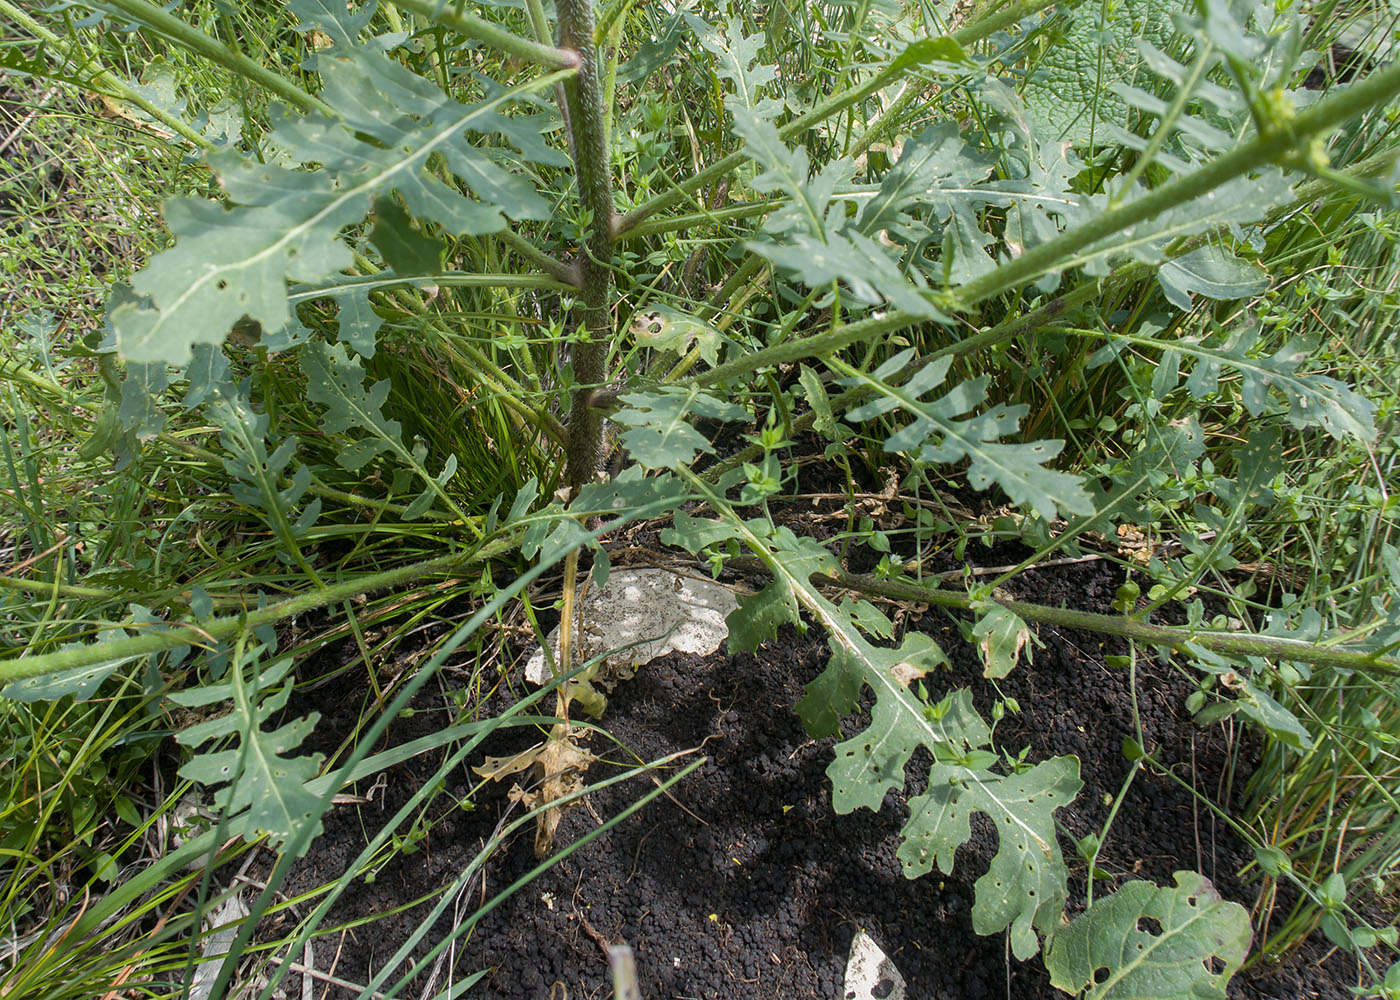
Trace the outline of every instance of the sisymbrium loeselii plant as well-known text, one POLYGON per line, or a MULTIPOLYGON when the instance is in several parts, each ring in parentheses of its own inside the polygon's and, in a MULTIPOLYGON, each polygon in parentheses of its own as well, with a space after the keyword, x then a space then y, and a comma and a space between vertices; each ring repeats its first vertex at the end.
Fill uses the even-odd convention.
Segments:
MULTIPOLYGON (((240 82, 243 116, 202 112, 55 48, 67 78, 116 97, 202 155, 218 196, 170 198, 163 213, 174 243, 111 292, 105 329, 91 344, 107 389, 88 453, 129 465, 188 413, 205 423, 229 501, 253 512, 303 589, 236 609, 194 589, 155 613, 108 623, 97 638, 0 661, 12 698, 87 697, 117 671, 198 669, 205 682, 170 696, 184 707, 235 706, 178 734, 194 752, 180 773, 215 790, 219 836, 268 837, 283 850, 255 916, 314 837, 333 794, 363 771, 378 735, 457 647, 550 567, 564 567, 562 676, 579 671, 569 652, 582 551, 597 583, 607 579, 606 536, 631 521, 662 519, 661 542, 718 565, 741 556, 770 580, 729 618, 730 650, 755 649, 784 625, 821 628, 832 656, 795 708, 813 737, 840 735, 829 770, 835 810, 878 809, 920 748, 930 761, 926 790, 911 797, 898 855, 909 878, 951 869, 980 812, 996 828, 997 852, 976 883, 973 929, 1005 936, 1018 960, 1042 953, 1055 987, 1097 998, 1219 996, 1249 954, 1249 915, 1192 871, 1165 886, 1133 881, 1066 914, 1069 875, 1055 815, 1082 789, 1079 759, 1009 760, 966 689, 938 690, 944 651, 918 632, 891 643, 878 621, 832 588, 961 611, 994 679, 1014 670, 1036 624, 1093 629, 1198 669, 1203 722, 1234 716, 1301 754, 1317 736, 1288 709, 1287 686, 1308 671, 1353 671, 1393 684, 1400 625, 1391 606, 1352 636, 1298 606, 1277 611, 1254 630, 1225 629, 1192 603, 1185 627, 1155 625, 1149 614, 1230 561, 1229 538, 1270 505, 1284 440, 1302 434, 1365 442, 1376 436, 1374 404, 1313 364, 1315 343, 1273 339, 1249 304, 1271 287, 1260 249, 1297 208, 1337 194, 1390 204, 1394 155, 1345 141, 1400 95, 1400 65, 1375 69, 1321 96, 1300 86, 1317 57, 1310 22, 1289 3, 1131 0, 1118 11, 1038 0, 951 7, 914 3, 684 7, 560 0, 485 6, 429 0, 286 0, 286 29, 306 50, 296 73, 271 70, 228 37, 143 0, 61 4, 91 29, 149 32, 240 82), (899 573, 851 575, 831 547, 774 522, 768 505, 797 475, 789 449, 802 439, 839 467, 896 465, 908 485, 955 477, 1003 505, 1033 556, 1001 578, 952 589, 899 573), (486 578, 482 607, 417 673, 335 768, 298 750, 315 719, 261 728, 288 700, 293 660, 276 654, 279 623, 423 580, 478 573, 504 558, 526 568, 505 588, 486 578), (1149 593, 1123 592, 1114 616, 1009 601, 997 589, 1016 572, 1089 536, 1190 509, 1181 554, 1154 561, 1149 593), (1059 362, 1134 401, 1125 434, 1076 444, 1028 434, 1007 353, 1069 329, 1077 339, 1059 362), (325 546, 329 525, 373 517, 372 533, 429 525, 442 551, 349 574, 325 546), (1203 424, 1228 410, 1230 444, 1208 446, 1203 424), (1153 361, 1147 382, 1124 375, 1138 357, 1153 361)), ((1370 925, 1300 872, 1291 876, 1348 934, 1370 925)), ((1156 763, 1138 732, 1130 772, 1156 763)), ((1104 832, 1078 846, 1090 870, 1104 832)), ((72 932, 94 928, 109 910, 95 909, 72 932)), ((307 940, 333 897, 297 932, 307 940)), ((44 25, 0 2, 36 34, 44 25)))

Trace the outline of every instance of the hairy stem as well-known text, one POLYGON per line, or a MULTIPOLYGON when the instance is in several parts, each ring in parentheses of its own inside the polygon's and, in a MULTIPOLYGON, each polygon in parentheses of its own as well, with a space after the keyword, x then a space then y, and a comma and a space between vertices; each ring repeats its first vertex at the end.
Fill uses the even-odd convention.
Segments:
POLYGON ((606 379, 605 366, 613 332, 610 299, 612 287, 611 267, 616 224, 598 57, 591 0, 557 0, 561 46, 577 53, 578 73, 564 84, 580 205, 591 221, 580 261, 580 336, 572 350, 572 367, 576 385, 571 408, 567 462, 567 482, 576 491, 592 477, 601 460, 602 416, 592 407, 594 392, 606 379))
POLYGON ((293 616, 346 601, 359 596, 400 586, 437 574, 458 571, 465 567, 480 564, 518 546, 521 535, 513 530, 508 535, 466 552, 459 552, 354 579, 293 597, 265 608, 206 621, 174 626, 168 630, 59 650, 52 653, 0 661, 0 684, 147 654, 162 652, 184 645, 206 648, 236 635, 242 630, 274 624, 293 616))
MULTIPOLYGON (((992 597, 993 601, 1027 621, 1118 636, 1137 642, 1189 652, 1194 648, 1229 654, 1281 659, 1381 676, 1400 676, 1400 660, 1338 646, 1273 636, 1156 625, 1132 618, 1039 605, 992 597)), ((912 582, 879 579, 871 576, 841 573, 814 576, 816 582, 874 596, 971 611, 976 603, 968 594, 912 582)))
POLYGON ((1133 201, 1106 212, 1055 239, 1034 248, 956 289, 952 294, 956 308, 966 308, 1010 289, 1020 288, 1044 274, 1075 263, 1076 255, 1094 244, 1213 191, 1229 181, 1301 151, 1305 139, 1329 131, 1400 93, 1400 64, 1395 64, 1319 101, 1297 115, 1288 128, 1274 127, 1196 170, 1171 181, 1133 201))

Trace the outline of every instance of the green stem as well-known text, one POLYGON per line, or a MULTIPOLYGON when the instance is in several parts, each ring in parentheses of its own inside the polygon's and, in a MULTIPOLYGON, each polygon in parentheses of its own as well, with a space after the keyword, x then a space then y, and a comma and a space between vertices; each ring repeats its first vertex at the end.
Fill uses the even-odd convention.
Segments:
POLYGON ((166 37, 183 48, 195 53, 284 99, 303 111, 314 111, 331 118, 340 117, 334 110, 319 99, 307 93, 290 81, 240 52, 233 49, 146 0, 108 0, 110 5, 137 23, 166 37))
POLYGON ((497 238, 559 282, 563 283, 570 291, 577 291, 581 281, 577 266, 564 263, 544 252, 508 227, 492 234, 497 238))
POLYGON ((678 231, 705 224, 713 224, 749 218, 771 212, 781 203, 777 201, 764 201, 731 205, 717 209, 709 209, 677 216, 668 216, 664 218, 641 223, 619 234, 619 241, 628 240, 669 232, 678 231))
POLYGON ((1298 115, 1288 128, 1275 128, 1222 155, 1195 172, 1181 176, 1127 204, 1104 213, 1082 225, 1005 263, 951 292, 955 308, 965 308, 1006 291, 1021 288, 1042 275, 1069 265, 1081 250, 1193 200, 1250 171, 1281 160, 1298 148, 1302 139, 1330 130, 1400 93, 1400 64, 1394 64, 1316 103, 1298 115))
MULTIPOLYGON (((1400 660, 1370 653, 1280 637, 1155 625, 1131 618, 1052 607, 993 597, 993 601, 1027 621, 1118 636, 1137 642, 1189 652, 1198 648, 1226 654, 1289 660, 1324 667, 1400 677, 1400 660)), ((840 573, 814 577, 819 583, 895 600, 910 601, 963 610, 974 610, 976 603, 969 595, 924 584, 880 579, 869 576, 840 573)))
MULTIPOLYGON (((785 141, 800 135, 817 124, 847 109, 897 81, 909 72, 909 67, 897 63, 859 84, 828 98, 779 129, 779 137, 785 141)), ((626 233, 652 215, 685 201, 694 193, 734 170, 750 158, 746 150, 738 150, 680 182, 669 190, 627 213, 618 226, 619 235, 626 233)), ((956 32, 950 37, 961 46, 969 46, 1054 4, 1056 0, 1021 0, 956 32)), ((1079 0, 1061 6, 1072 7, 1079 0)))
POLYGON ((708 386, 732 377, 751 374, 763 368, 834 352, 850 345, 882 336, 928 320, 929 317, 896 311, 883 316, 870 318, 851 323, 799 340, 780 343, 743 356, 696 375, 692 381, 699 386, 708 386))
POLYGON ((450 29, 461 35, 478 40, 519 60, 553 70, 574 68, 578 65, 576 53, 526 39, 479 17, 463 12, 460 4, 450 4, 437 0, 396 0, 397 6, 410 10, 434 23, 450 29))
POLYGON ((430 576, 481 563, 514 547, 519 540, 517 531, 468 552, 459 552, 358 578, 294 597, 265 608, 197 623, 177 625, 167 630, 0 662, 0 684, 97 664, 103 662, 162 652, 183 645, 203 647, 232 637, 244 629, 253 629, 373 592, 390 589, 430 576))
POLYGON ((561 46, 575 50, 579 72, 564 84, 580 205, 591 219, 588 236, 580 261, 580 310, 583 337, 573 345, 571 359, 575 383, 569 424, 568 483, 576 491, 592 478, 601 458, 603 416, 592 407, 594 394, 606 377, 605 367, 613 333, 610 303, 616 218, 606 135, 606 122, 591 0, 557 0, 561 46))
POLYGON ((53 581, 31 580, 9 576, 0 576, 0 589, 4 589, 47 596, 52 595, 81 599, 92 599, 115 600, 123 596, 120 592, 105 589, 62 584, 53 581))
POLYGON ((496 273, 442 272, 436 274, 420 275, 409 278, 394 276, 382 277, 374 273, 353 277, 345 277, 317 287, 298 287, 296 291, 288 294, 287 299, 293 304, 337 293, 349 287, 364 288, 368 290, 381 290, 409 286, 435 285, 445 287, 500 289, 528 289, 572 292, 576 290, 575 286, 548 275, 496 273))

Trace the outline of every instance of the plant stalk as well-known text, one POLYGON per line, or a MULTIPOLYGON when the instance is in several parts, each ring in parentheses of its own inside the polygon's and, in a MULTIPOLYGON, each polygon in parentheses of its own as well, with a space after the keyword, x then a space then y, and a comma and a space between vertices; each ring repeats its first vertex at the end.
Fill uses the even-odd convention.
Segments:
POLYGON ((435 574, 455 572, 467 566, 481 563, 510 550, 519 542, 519 532, 511 533, 467 552, 457 552, 351 580, 299 595, 265 608, 202 622, 177 625, 166 630, 112 641, 59 650, 52 653, 0 661, 0 684, 97 664, 165 651, 183 645, 207 647, 238 634, 240 630, 257 628, 370 593, 394 588, 435 574))
POLYGON ((136 22, 168 38, 180 46, 193 52, 284 99, 303 111, 314 111, 331 118, 340 117, 331 107, 250 57, 228 46, 161 8, 144 0, 107 0, 110 5, 136 22))
POLYGON ((605 366, 613 334, 610 302, 616 219, 606 135, 606 122, 591 0, 557 0, 561 48, 571 49, 577 56, 578 72, 564 84, 581 209, 591 221, 580 259, 580 334, 571 351, 575 387, 570 416, 567 462, 567 481, 575 492, 591 479, 601 460, 603 416, 592 406, 594 394, 606 379, 605 366))
POLYGON ((437 0, 396 0, 396 5, 411 11, 436 24, 446 27, 459 34, 482 42, 516 59, 552 70, 572 68, 577 65, 576 54, 565 49, 549 46, 524 38, 479 17, 463 12, 460 4, 450 4, 437 0))
MULTIPOLYGON (((1256 656, 1300 662, 1329 668, 1354 670, 1361 673, 1400 676, 1400 659, 1283 637, 1157 625, 1131 618, 1039 605, 992 596, 991 600, 1027 621, 1118 636, 1141 643, 1189 652, 1194 648, 1232 655, 1256 656)), ((816 582, 875 596, 971 611, 977 603, 968 594, 912 582, 880 579, 871 576, 843 573, 813 576, 816 582)))

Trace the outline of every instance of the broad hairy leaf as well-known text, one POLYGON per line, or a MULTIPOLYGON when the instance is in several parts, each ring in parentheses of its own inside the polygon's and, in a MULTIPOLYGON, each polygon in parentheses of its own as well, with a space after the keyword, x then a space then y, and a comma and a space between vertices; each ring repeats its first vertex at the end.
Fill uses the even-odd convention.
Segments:
POLYGON ((1134 79, 1141 60, 1137 50, 1138 39, 1146 38, 1161 48, 1169 46, 1175 33, 1171 15, 1182 8, 1179 0, 1128 0, 1114 5, 1080 4, 1067 7, 1045 25, 1045 49, 1021 90, 1039 133, 1047 139, 1086 143, 1095 135, 1102 142, 1105 122, 1125 123, 1127 104, 1111 90, 1115 83, 1134 79))
POLYGON ((891 451, 907 453, 920 462, 945 464, 967 460, 967 482, 978 490, 995 482, 1015 504, 1027 504, 1048 521, 1063 513, 1088 514, 1093 506, 1078 477, 1044 467, 1062 449, 1063 441, 1005 443, 999 439, 1016 433, 1027 406, 997 406, 971 417, 961 416, 986 402, 989 379, 985 376, 965 381, 931 402, 921 398, 942 384, 952 361, 946 357, 924 367, 899 385, 888 382, 914 358, 912 349, 901 352, 871 373, 862 373, 833 358, 829 363, 844 374, 841 384, 870 388, 876 398, 848 412, 847 421, 858 422, 897 412, 911 419, 887 438, 883 445, 891 451))
POLYGON ((376 200, 396 191, 411 215, 436 222, 451 234, 480 234, 502 229, 507 219, 547 219, 550 207, 525 176, 508 171, 470 141, 473 133, 493 133, 529 151, 540 145, 538 131, 527 118, 506 117, 498 110, 513 98, 543 85, 530 82, 468 107, 458 103, 433 84, 380 53, 363 48, 336 48, 318 56, 323 98, 341 117, 279 115, 269 145, 283 152, 284 165, 252 161, 229 151, 209 157, 231 206, 187 197, 166 202, 166 219, 178 245, 156 256, 131 282, 141 301, 122 303, 112 313, 117 348, 123 359, 183 365, 195 343, 218 344, 241 317, 257 321, 267 335, 276 335, 294 320, 286 295, 288 281, 322 282, 354 263, 341 231, 364 220, 376 200), (473 193, 474 200, 430 171, 429 159, 438 156, 473 193), (317 163, 316 169, 295 169, 298 163, 317 163))
POLYGON ((760 556, 774 578, 760 593, 744 598, 729 619, 731 649, 748 649, 773 636, 780 624, 802 625, 802 613, 808 614, 826 631, 832 655, 826 669, 810 683, 796 709, 814 738, 835 734, 843 717, 856 710, 867 687, 875 696, 868 728, 838 745, 828 773, 833 785, 833 808, 842 813, 864 806, 878 811, 888 791, 904 788, 906 766, 916 747, 924 746, 934 759, 928 792, 912 799, 898 852, 909 878, 929 871, 936 860, 943 872, 951 872, 957 847, 971 838, 970 815, 985 812, 997 826, 1000 845, 987 873, 977 880, 973 927, 983 935, 1009 930, 1013 953, 1024 960, 1039 949, 1039 935, 1051 935, 1060 922, 1065 896, 1066 870, 1056 839, 1053 810, 1068 804, 1081 787, 1078 761, 1072 757, 1055 758, 1010 775, 995 771, 999 757, 987 750, 992 731, 973 708, 969 691, 959 690, 932 706, 911 691, 911 683, 946 661, 942 651, 926 635, 910 634, 897 649, 876 647, 866 640, 846 609, 829 601, 810 583, 811 574, 835 569, 835 558, 818 543, 761 520, 742 521, 724 501, 712 493, 707 497, 722 516, 718 521, 677 514, 673 527, 663 532, 662 543, 681 545, 694 552, 736 540, 760 556))
POLYGON ((1142 881, 1130 881, 1111 895, 1096 899, 1087 910, 1054 935, 1044 959, 1054 987, 1090 1000, 1201 1000, 1226 997, 1226 985, 1248 954, 1251 936, 1248 913, 1241 905, 1224 900, 1205 877, 1195 872, 1181 871, 1174 873, 1175 886, 1161 887, 1142 881))

